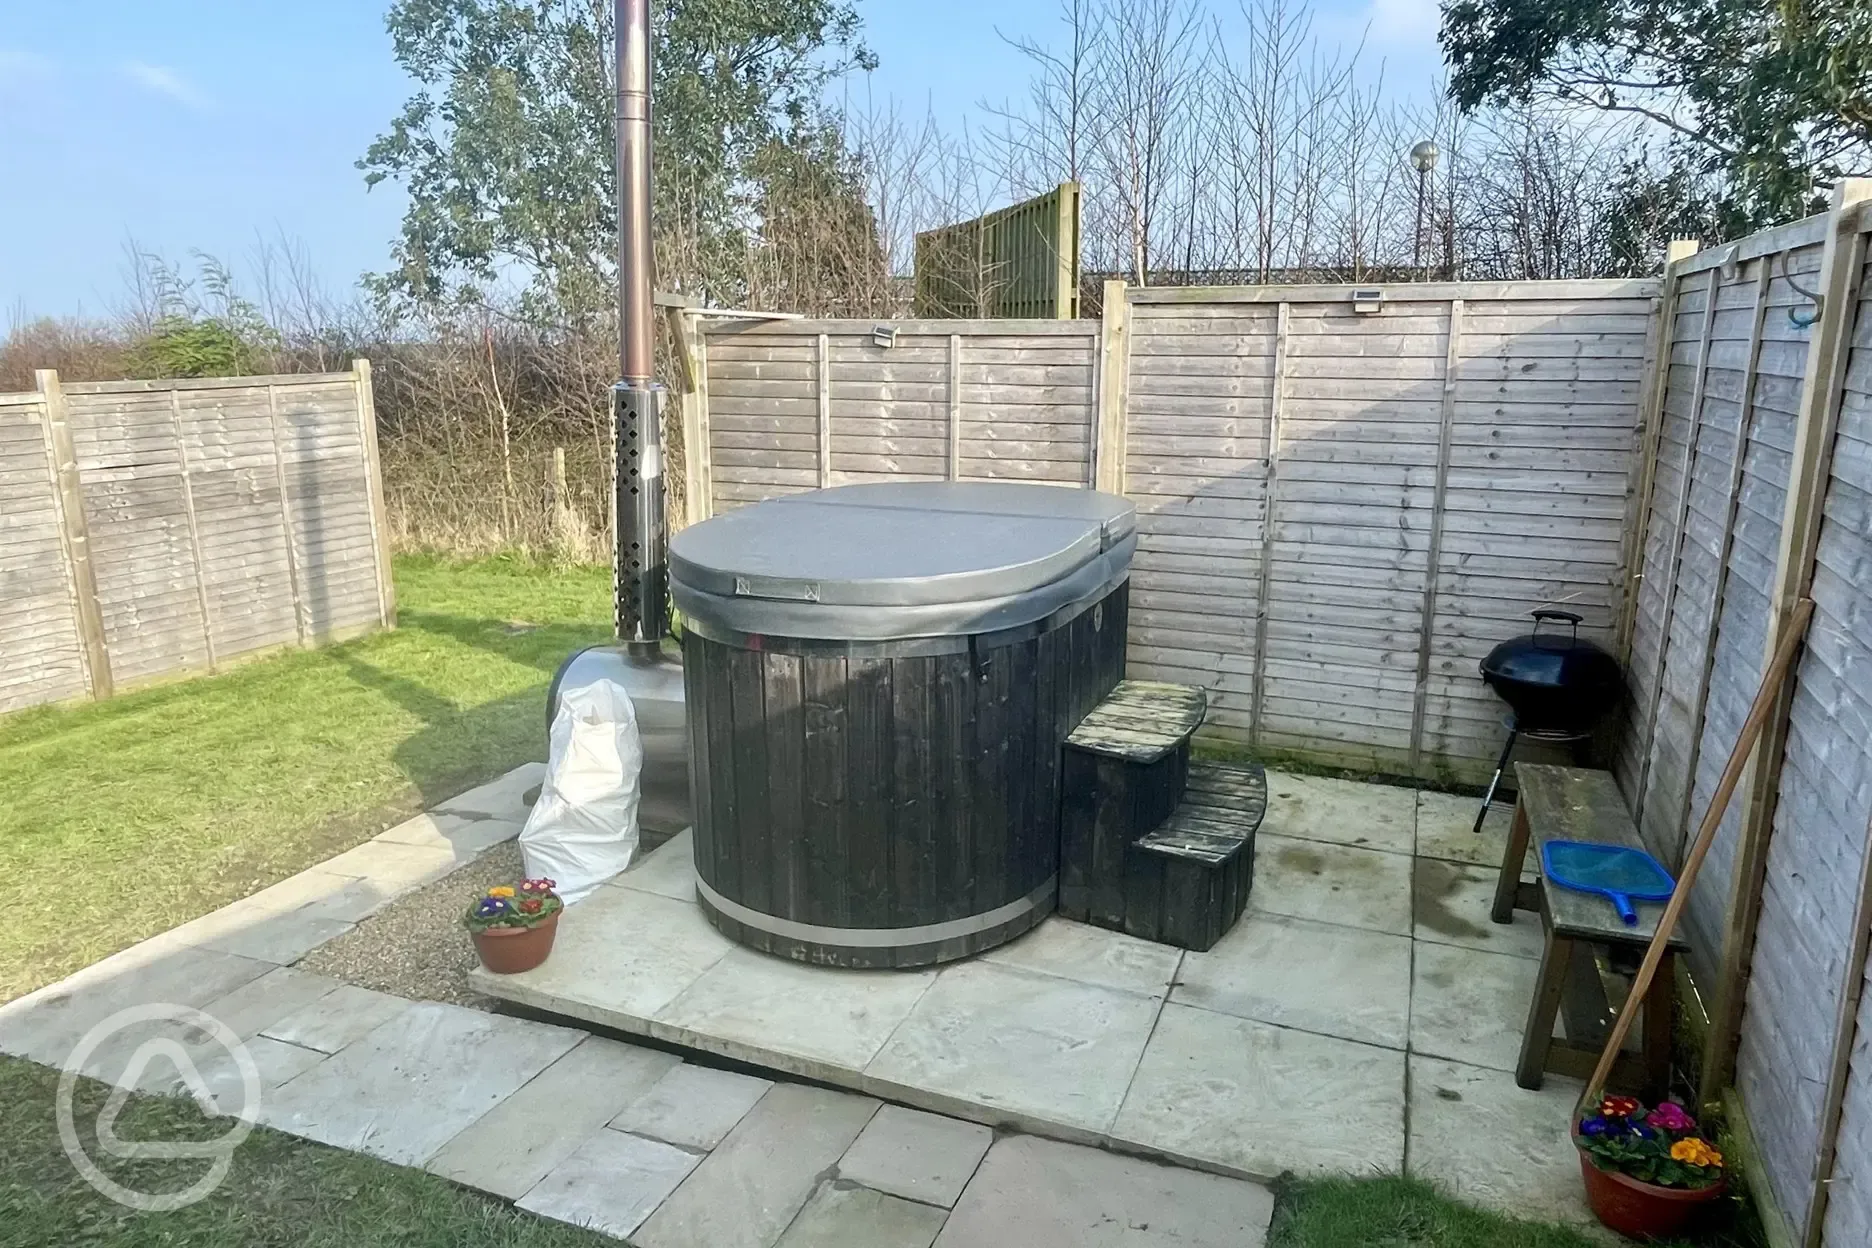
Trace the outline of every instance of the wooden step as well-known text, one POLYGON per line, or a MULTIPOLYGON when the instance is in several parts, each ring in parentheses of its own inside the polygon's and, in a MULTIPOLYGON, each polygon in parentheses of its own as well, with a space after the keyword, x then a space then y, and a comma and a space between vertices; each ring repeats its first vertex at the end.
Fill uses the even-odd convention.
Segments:
POLYGON ((1267 806, 1265 771, 1258 765, 1197 762, 1190 766, 1187 795, 1174 814, 1162 825, 1138 839, 1127 854, 1124 931, 1141 938, 1199 951, 1210 949, 1234 924, 1245 909, 1253 879, 1253 843, 1267 806))
POLYGON ((1064 742, 1061 779, 1061 868, 1058 911, 1066 917, 1121 929, 1125 910, 1127 854, 1137 839, 1169 819, 1183 796, 1189 765, 1189 740, 1206 713, 1206 694, 1198 687, 1146 681, 1123 681, 1083 719, 1064 742))

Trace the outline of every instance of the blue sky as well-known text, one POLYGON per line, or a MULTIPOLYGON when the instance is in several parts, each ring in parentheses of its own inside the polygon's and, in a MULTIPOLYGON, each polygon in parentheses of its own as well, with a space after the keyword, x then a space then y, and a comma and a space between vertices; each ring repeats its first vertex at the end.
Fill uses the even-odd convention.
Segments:
MULTIPOLYGON (((322 281, 342 293, 364 272, 383 266, 403 205, 394 187, 367 191, 354 163, 408 94, 382 25, 387 0, 138 0, 0 0, 0 273, 0 326, 20 315, 104 313, 122 302, 125 240, 180 259, 204 249, 240 267, 259 237, 286 238, 304 251, 322 281)), ((1056 0, 857 0, 881 69, 850 87, 958 125, 979 100, 1018 93, 1025 68, 994 32, 1043 37, 1057 25, 1056 0)), ((1387 82, 1413 94, 1436 70, 1436 0, 1325 0, 1314 4, 1316 32, 1325 46, 1355 44, 1368 29, 1367 57, 1385 59, 1387 82)), ((1218 12, 1234 11, 1234 0, 1214 0, 1218 12)))

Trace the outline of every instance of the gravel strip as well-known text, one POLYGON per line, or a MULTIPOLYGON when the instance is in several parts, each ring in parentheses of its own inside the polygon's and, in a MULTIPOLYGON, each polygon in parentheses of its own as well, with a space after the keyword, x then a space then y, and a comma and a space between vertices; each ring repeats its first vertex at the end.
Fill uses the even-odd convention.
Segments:
MULTIPOLYGON (((443 877, 391 903, 348 932, 313 950, 297 965, 352 984, 413 999, 431 1000, 493 1011, 499 1003, 471 989, 465 975, 478 964, 473 944, 460 919, 479 891, 501 884, 517 884, 523 876, 519 843, 510 839, 443 877)), ((669 838, 667 833, 642 828, 638 854, 648 853, 669 838)))
POLYGON ((443 1002, 491 1010, 496 1002, 470 989, 464 976, 478 963, 472 942, 460 919, 480 889, 518 882, 522 875, 519 843, 509 840, 440 879, 393 902, 346 933, 312 951, 299 964, 302 968, 361 986, 413 999, 443 1002))

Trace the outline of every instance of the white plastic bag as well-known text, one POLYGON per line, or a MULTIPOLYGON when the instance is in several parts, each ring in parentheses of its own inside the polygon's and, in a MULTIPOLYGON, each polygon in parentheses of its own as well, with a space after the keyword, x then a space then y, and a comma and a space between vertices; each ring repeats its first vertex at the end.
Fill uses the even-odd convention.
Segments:
POLYGON ((541 792, 519 837, 526 876, 553 878, 558 895, 570 906, 629 865, 639 839, 638 814, 643 750, 633 704, 623 686, 601 678, 563 691, 551 729, 548 768, 541 792))

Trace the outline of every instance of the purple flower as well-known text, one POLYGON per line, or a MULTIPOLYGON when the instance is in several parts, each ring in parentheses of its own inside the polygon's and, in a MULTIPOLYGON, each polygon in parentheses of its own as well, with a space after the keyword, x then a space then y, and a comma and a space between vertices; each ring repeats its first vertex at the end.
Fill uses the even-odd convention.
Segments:
POLYGON ((1695 1130, 1696 1122, 1678 1103, 1666 1101, 1653 1108, 1646 1117, 1646 1121, 1652 1126, 1658 1129, 1675 1133, 1695 1130))
POLYGON ((507 912, 509 906, 504 899, 489 897, 482 900, 477 908, 476 913, 479 917, 495 917, 507 912))
POLYGON ((1639 1124, 1631 1124, 1630 1130, 1638 1139, 1649 1140, 1656 1137, 1657 1132, 1647 1126, 1639 1124))
POLYGON ((1591 1137, 1603 1137, 1613 1132, 1613 1124, 1606 1118, 1602 1116, 1593 1116, 1583 1120, 1580 1125, 1580 1130, 1583 1135, 1591 1137))

